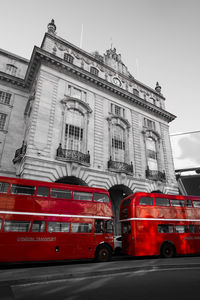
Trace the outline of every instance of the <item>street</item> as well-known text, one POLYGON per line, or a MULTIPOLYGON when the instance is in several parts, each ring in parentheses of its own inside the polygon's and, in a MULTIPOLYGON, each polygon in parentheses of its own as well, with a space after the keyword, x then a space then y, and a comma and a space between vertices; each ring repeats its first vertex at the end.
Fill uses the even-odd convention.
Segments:
POLYGON ((35 267, 17 267, 0 270, 0 275, 1 285, 0 290, 1 300, 22 299, 68 299, 79 300, 118 299, 132 298, 136 299, 181 299, 200 300, 199 292, 200 276, 200 257, 180 257, 175 259, 145 258, 136 259, 122 258, 116 259, 112 262, 108 263, 76 262, 64 263, 64 265, 57 264, 48 266, 42 265, 35 267), (3 272, 7 277, 7 281, 3 281, 3 272), (29 279, 22 277, 26 274, 29 279), (42 277, 46 272, 46 279, 42 277), (57 276, 60 272, 60 277, 57 276), (19 277, 14 279, 17 275, 19 277))

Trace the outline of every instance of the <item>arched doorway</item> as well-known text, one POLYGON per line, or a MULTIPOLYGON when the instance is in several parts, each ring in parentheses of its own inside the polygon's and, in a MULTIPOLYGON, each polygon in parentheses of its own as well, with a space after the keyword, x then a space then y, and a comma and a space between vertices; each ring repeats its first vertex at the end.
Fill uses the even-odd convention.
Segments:
POLYGON ((86 182, 81 179, 74 176, 66 176, 61 178, 60 178, 54 182, 58 183, 67 184, 75 185, 88 186, 86 182))
POLYGON ((124 185, 116 185, 112 187, 109 190, 110 195, 113 209, 114 221, 114 234, 117 235, 121 235, 121 225, 119 221, 120 204, 121 204, 122 199, 129 195, 133 193, 133 192, 131 189, 124 185))

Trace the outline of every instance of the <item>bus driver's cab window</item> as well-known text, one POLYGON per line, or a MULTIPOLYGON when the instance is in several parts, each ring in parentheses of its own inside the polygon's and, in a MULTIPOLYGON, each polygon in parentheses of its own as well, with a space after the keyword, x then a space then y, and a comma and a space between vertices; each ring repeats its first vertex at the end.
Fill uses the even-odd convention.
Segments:
POLYGON ((103 233, 103 220, 98 219, 96 220, 95 221, 95 233, 103 233))

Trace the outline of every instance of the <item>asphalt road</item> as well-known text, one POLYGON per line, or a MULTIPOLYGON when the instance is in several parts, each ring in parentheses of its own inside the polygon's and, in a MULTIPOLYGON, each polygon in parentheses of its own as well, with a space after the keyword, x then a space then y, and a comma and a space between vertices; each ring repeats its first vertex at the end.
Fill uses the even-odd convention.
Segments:
POLYGON ((5 268, 0 269, 0 300, 27 299, 53 299, 84 300, 131 299, 138 300, 148 299, 163 300, 167 299, 196 300, 200 300, 200 294, 199 290, 200 284, 200 257, 182 257, 184 258, 165 259, 155 258, 123 259, 101 264, 86 262, 76 262, 61 264, 33 266, 21 266, 5 268), (3 280, 3 272, 8 279, 3 280), (46 277, 43 276, 46 272, 46 277))

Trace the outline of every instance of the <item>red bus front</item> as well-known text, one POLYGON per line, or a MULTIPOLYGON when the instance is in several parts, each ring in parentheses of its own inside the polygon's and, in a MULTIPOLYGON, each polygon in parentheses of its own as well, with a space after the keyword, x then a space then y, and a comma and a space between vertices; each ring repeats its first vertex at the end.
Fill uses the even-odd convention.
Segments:
POLYGON ((165 257, 171 257, 176 254, 181 254, 200 253, 200 197, 187 197, 176 195, 153 194, 143 193, 136 193, 124 199, 121 205, 120 212, 120 219, 122 223, 122 242, 123 252, 126 254, 135 256, 140 255, 161 255, 165 257))

